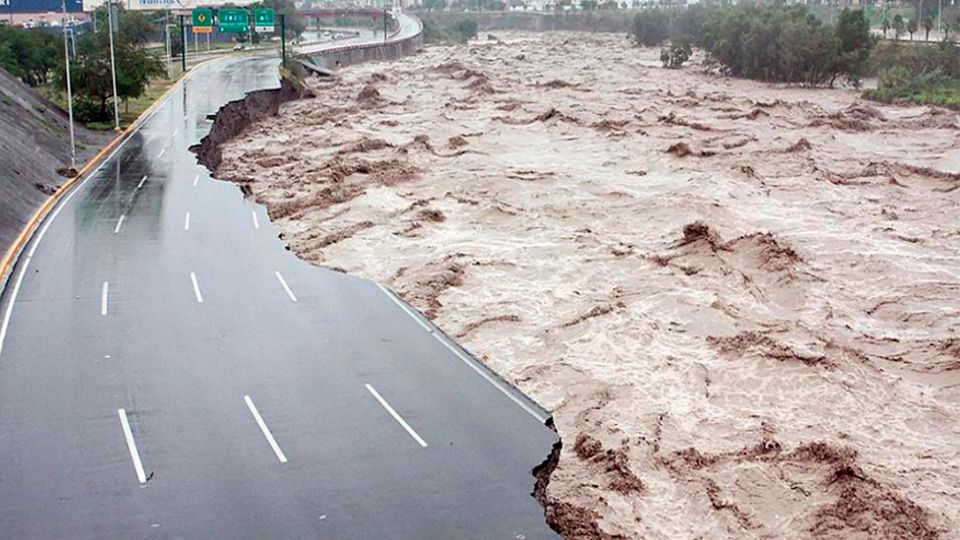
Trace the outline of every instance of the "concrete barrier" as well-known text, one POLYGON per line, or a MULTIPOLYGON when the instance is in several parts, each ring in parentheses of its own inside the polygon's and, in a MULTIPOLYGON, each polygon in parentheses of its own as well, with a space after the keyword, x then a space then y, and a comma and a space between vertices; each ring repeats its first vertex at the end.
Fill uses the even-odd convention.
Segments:
POLYGON ((417 26, 415 34, 399 38, 403 29, 402 24, 388 36, 385 42, 350 45, 324 50, 306 55, 313 63, 320 67, 332 70, 338 68, 369 61, 390 60, 415 53, 423 45, 423 25, 419 18, 411 14, 404 14, 414 20, 417 26))

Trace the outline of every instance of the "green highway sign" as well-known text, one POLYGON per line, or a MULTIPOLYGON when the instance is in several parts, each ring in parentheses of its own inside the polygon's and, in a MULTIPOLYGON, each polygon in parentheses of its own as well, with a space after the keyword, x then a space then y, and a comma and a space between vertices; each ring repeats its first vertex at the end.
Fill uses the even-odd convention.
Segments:
POLYGON ((218 27, 220 33, 245 33, 249 32, 249 24, 248 11, 241 9, 220 9, 218 12, 218 27))
POLYGON ((192 12, 192 27, 194 33, 212 33, 213 25, 213 13, 211 9, 194 9, 192 12))
POLYGON ((254 9, 254 28, 256 32, 265 32, 269 33, 274 31, 275 23, 275 13, 273 9, 254 9))

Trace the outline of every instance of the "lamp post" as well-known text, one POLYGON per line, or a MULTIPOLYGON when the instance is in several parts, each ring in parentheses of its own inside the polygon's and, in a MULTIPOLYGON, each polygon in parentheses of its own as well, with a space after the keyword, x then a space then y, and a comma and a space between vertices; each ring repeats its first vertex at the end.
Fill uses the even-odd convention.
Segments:
POLYGON ((76 169, 76 154, 73 117, 72 100, 72 90, 70 68, 70 58, 68 42, 67 19, 67 14, 65 4, 65 0, 61 0, 61 5, 64 19, 62 25, 64 30, 65 63, 66 79, 66 83, 68 98, 68 112, 71 153, 71 169, 76 169))
POLYGON ((119 113, 117 93, 116 72, 113 32, 114 28, 113 13, 113 7, 112 0, 108 0, 107 4, 108 8, 109 24, 109 37, 111 64, 111 69, 114 111, 115 121, 115 131, 120 132, 119 113))
POLYGON ((185 73, 187 69, 187 65, 186 60, 188 47, 186 41, 186 35, 184 23, 184 16, 180 14, 179 19, 180 29, 181 51, 181 58, 182 72, 185 73))

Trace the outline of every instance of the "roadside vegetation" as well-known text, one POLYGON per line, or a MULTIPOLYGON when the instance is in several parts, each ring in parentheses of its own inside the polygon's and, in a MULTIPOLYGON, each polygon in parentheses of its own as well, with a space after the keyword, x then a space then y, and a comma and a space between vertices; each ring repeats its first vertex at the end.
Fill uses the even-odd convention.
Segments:
MULTIPOLYGON (((30 29, 0 27, 0 66, 66 109, 66 72, 63 36, 59 31, 44 28, 30 29)), ((71 58, 71 78, 75 119, 93 129, 113 129, 113 95, 110 62, 108 19, 105 12, 97 14, 98 26, 95 32, 78 33, 75 46, 76 55, 71 58)), ((138 113, 150 104, 142 104, 141 99, 149 92, 158 96, 169 84, 163 64, 160 59, 146 50, 145 46, 153 31, 150 21, 141 12, 122 13, 114 42, 117 74, 117 94, 125 111, 138 113)))
POLYGON ((443 42, 464 44, 468 41, 477 37, 478 27, 477 21, 473 18, 465 16, 458 17, 449 17, 424 19, 423 34, 424 42, 429 43, 443 42))
MULTIPOLYGON (((164 59, 166 53, 164 24, 179 20, 164 11, 149 13, 119 9, 118 26, 114 39, 118 99, 122 126, 131 123, 174 83, 180 75, 180 61, 172 62, 169 74, 164 59)), ((75 47, 71 45, 71 77, 74 117, 89 128, 99 130, 113 129, 113 89, 111 73, 108 16, 105 7, 101 7, 96 15, 97 28, 78 26, 75 47)), ((0 25, 0 66, 67 110, 66 77, 63 34, 56 28, 39 28, 29 29, 0 25)), ((279 16, 285 14, 288 40, 300 36, 306 27, 305 20, 297 14, 292 0, 263 0, 249 6, 250 10, 263 7, 274 9, 277 15, 276 36, 280 35, 279 16)), ((170 29, 172 54, 177 57, 182 53, 179 25, 173 24, 170 29)), ((233 48, 232 43, 218 43, 213 48, 233 48)), ((258 42, 263 36, 254 33, 254 41, 258 42)), ((250 36, 236 36, 241 42, 250 36)))
MULTIPOLYGON (((113 93, 110 61, 110 49, 107 16, 98 17, 98 31, 88 33, 78 39, 75 58, 71 62, 71 74, 74 98, 74 115, 80 121, 94 127, 112 120, 112 109, 113 93)), ((115 57, 116 61, 117 95, 120 100, 136 99, 144 95, 151 80, 166 77, 166 70, 160 59, 144 50, 141 34, 128 27, 142 23, 140 17, 120 17, 119 31, 114 40, 115 57)), ((54 86, 58 89, 66 87, 65 64, 61 54, 54 70, 54 86)))
POLYGON ((960 51, 954 43, 946 40, 937 45, 911 42, 904 37, 921 32, 926 36, 932 28, 932 20, 928 18, 919 26, 897 13, 890 22, 892 40, 883 41, 871 33, 869 19, 863 10, 845 8, 829 21, 814 16, 806 6, 762 6, 742 4, 735 6, 709 7, 697 5, 686 9, 660 9, 646 10, 635 14, 629 36, 636 45, 649 47, 662 46, 661 59, 665 67, 678 68, 689 58, 685 46, 689 43, 702 49, 707 54, 707 61, 728 75, 757 80, 813 86, 835 86, 839 81, 858 88, 865 77, 877 77, 877 88, 864 92, 866 98, 891 103, 931 104, 955 108, 960 107, 960 51))
MULTIPOLYGON (((867 19, 861 10, 843 10, 836 24, 822 22, 811 14, 805 6, 761 6, 742 4, 736 6, 716 7, 696 6, 681 10, 649 10, 635 14, 630 36, 636 44, 649 47, 661 45, 665 42, 691 43, 707 52, 708 59, 725 73, 742 78, 815 86, 833 84, 841 79, 858 86, 866 71, 870 54, 876 40, 871 36, 867 19)), ((670 67, 679 67, 675 59, 670 67)))
POLYGON ((51 72, 57 65, 57 58, 63 55, 63 42, 57 36, 42 29, 18 29, 7 26, 0 26, 0 66, 7 71, 27 84, 35 87, 48 83, 51 72))
POLYGON ((887 42, 882 42, 874 49, 871 59, 870 71, 877 74, 877 88, 864 93, 868 98, 887 103, 905 103, 938 105, 960 110, 960 52, 953 44, 943 43, 935 45, 887 42))

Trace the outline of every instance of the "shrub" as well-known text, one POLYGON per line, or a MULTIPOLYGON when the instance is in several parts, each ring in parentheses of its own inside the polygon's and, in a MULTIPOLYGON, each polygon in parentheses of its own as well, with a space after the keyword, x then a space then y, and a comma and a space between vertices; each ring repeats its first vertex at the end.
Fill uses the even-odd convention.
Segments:
POLYGON ((911 73, 909 69, 903 66, 895 66, 880 73, 878 80, 878 88, 866 93, 866 97, 878 101, 892 103, 909 103, 937 105, 960 110, 960 80, 951 77, 938 70, 919 74, 911 73))
POLYGON ((879 44, 872 52, 868 64, 867 71, 877 75, 893 66, 904 66, 911 74, 931 73, 937 71, 954 78, 960 78, 960 63, 958 59, 956 48, 951 44, 943 43, 935 45, 884 42, 879 44))
POLYGON ((660 45, 669 37, 670 27, 670 18, 666 12, 662 10, 657 9, 655 10, 645 10, 636 14, 633 20, 630 36, 636 45, 650 47, 660 45))
POLYGON ((689 40, 681 38, 680 39, 672 40, 669 48, 665 48, 661 50, 660 59, 664 67, 675 69, 679 69, 690 57, 692 53, 692 49, 689 40))
POLYGON ((861 10, 844 10, 837 25, 825 24, 810 14, 806 6, 761 6, 741 4, 732 7, 715 9, 709 12, 704 23, 700 40, 710 59, 731 75, 745 78, 810 85, 832 84, 841 76, 857 85, 866 68, 867 60, 876 41, 871 37, 866 19, 861 10))
POLYGON ((467 18, 453 20, 447 19, 431 19, 424 19, 424 28, 423 33, 425 42, 449 42, 462 44, 467 42, 471 39, 477 38, 478 26, 476 19, 465 19, 467 18))

